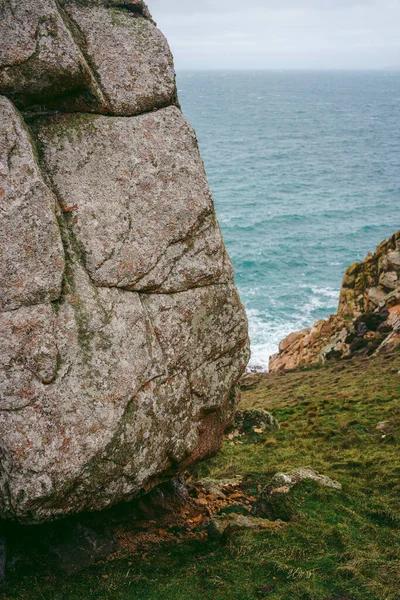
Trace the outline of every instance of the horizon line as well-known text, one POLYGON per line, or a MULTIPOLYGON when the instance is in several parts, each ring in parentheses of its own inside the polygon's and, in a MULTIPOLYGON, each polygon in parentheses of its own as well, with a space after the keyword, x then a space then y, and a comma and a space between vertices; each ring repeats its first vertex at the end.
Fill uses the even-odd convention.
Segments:
POLYGON ((342 67, 265 67, 255 68, 219 67, 175 67, 176 72, 191 71, 189 72, 196 71, 201 72, 210 71, 219 72, 223 71, 236 72, 288 72, 286 71, 295 72, 302 72, 306 71, 319 72, 355 72, 400 71, 400 66, 395 66, 391 67, 354 67, 350 68, 342 67))

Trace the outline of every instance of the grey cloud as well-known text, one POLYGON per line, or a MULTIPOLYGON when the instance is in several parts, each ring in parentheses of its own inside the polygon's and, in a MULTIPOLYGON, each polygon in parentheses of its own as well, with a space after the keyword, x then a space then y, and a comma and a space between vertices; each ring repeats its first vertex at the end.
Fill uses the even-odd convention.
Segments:
POLYGON ((166 12, 171 13, 178 11, 182 13, 201 13, 205 12, 211 14, 221 12, 225 13, 227 12, 250 11, 254 8, 261 7, 267 10, 281 8, 286 8, 308 10, 323 10, 334 11, 343 8, 347 8, 355 6, 371 6, 377 3, 375 0, 306 0, 252 0, 247 2, 243 0, 204 0, 200 3, 195 1, 187 0, 171 0, 167 2, 164 0, 154 0, 150 3, 152 8, 166 12))
POLYGON ((398 25, 400 17, 400 0, 205 0, 201 2, 194 0, 148 0, 155 19, 168 38, 175 56, 177 68, 224 68, 374 68, 396 66, 400 65, 400 43, 398 33, 398 25))

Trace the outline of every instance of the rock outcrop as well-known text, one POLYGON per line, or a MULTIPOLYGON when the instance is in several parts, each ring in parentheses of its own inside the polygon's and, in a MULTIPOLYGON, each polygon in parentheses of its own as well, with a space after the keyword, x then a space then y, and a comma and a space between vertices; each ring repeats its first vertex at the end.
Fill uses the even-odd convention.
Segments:
POLYGON ((223 432, 233 418, 236 402, 236 384, 250 359, 246 317, 233 280, 233 270, 225 249, 193 130, 179 110, 172 57, 166 41, 141 0, 1 0, 0 5, 0 445, 0 517, 38 523, 76 512, 98 510, 141 494, 219 449, 223 432))
POLYGON ((353 264, 345 273, 340 294, 338 312, 327 319, 318 321, 314 326, 291 334, 281 342, 278 354, 271 357, 269 367, 271 372, 287 370, 356 355, 371 355, 376 352, 389 352, 400 344, 400 230, 387 241, 383 241, 377 248, 374 254, 370 253, 363 262, 353 264))

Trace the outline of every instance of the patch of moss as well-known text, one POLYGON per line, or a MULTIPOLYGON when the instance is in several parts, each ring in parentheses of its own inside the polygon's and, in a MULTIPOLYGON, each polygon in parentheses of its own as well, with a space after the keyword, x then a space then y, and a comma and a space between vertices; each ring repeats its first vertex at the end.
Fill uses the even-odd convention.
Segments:
POLYGON ((63 115, 55 115, 47 117, 42 117, 32 121, 30 125, 33 130, 39 137, 42 133, 48 141, 55 137, 66 138, 72 143, 77 139, 82 142, 84 134, 91 134, 96 132, 95 122, 102 117, 101 115, 89 113, 71 113, 63 115))

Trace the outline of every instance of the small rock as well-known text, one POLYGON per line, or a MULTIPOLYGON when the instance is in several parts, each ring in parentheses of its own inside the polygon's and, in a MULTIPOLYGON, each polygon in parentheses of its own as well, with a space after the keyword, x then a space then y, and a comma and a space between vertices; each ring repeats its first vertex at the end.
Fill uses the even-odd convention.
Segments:
POLYGON ((237 476, 233 479, 227 479, 219 480, 210 478, 206 478, 198 481, 196 487, 201 486, 207 494, 213 494, 217 497, 225 497, 229 492, 229 488, 237 488, 240 484, 242 480, 242 476, 237 476))
POLYGON ((391 333, 392 331, 392 326, 386 323, 382 323, 377 329, 378 333, 385 334, 385 335, 391 333))
POLYGON ((262 409, 255 409, 240 410, 235 412, 235 418, 234 427, 240 431, 238 432, 246 432, 257 429, 280 429, 280 425, 274 416, 270 413, 262 409))
POLYGON ((357 328, 357 332, 360 337, 364 336, 368 331, 368 329, 365 323, 358 323, 357 328))
POLYGON ((388 424, 387 422, 380 422, 376 425, 376 429, 379 430, 385 430, 388 424))
POLYGON ((278 521, 271 522, 265 519, 251 517, 235 514, 231 514, 228 516, 219 516, 215 517, 209 522, 207 530, 209 538, 215 540, 220 539, 224 541, 233 533, 240 530, 268 530, 275 529, 282 526, 284 522, 278 521))
POLYGON ((287 473, 279 472, 272 479, 268 487, 271 493, 287 493, 297 484, 302 481, 307 480, 315 481, 317 483, 326 487, 338 490, 342 490, 342 485, 326 476, 318 473, 311 468, 307 467, 303 468, 294 469, 287 473))
POLYGON ((257 596, 261 598, 268 594, 269 594, 275 591, 275 586, 273 585, 262 585, 258 587, 256 591, 257 592, 257 596))
POLYGON ((210 539, 221 539, 224 532, 227 526, 228 526, 226 521, 218 518, 214 518, 209 522, 207 530, 208 535, 210 539))
POLYGON ((142 512, 148 517, 155 517, 160 511, 173 512, 178 508, 184 505, 189 499, 189 493, 183 476, 179 476, 168 482, 162 484, 155 488, 148 494, 142 497, 139 501, 139 506, 142 512))
POLYGON ((385 306, 389 308, 398 305, 400 301, 400 289, 397 289, 388 294, 385 298, 385 306))

